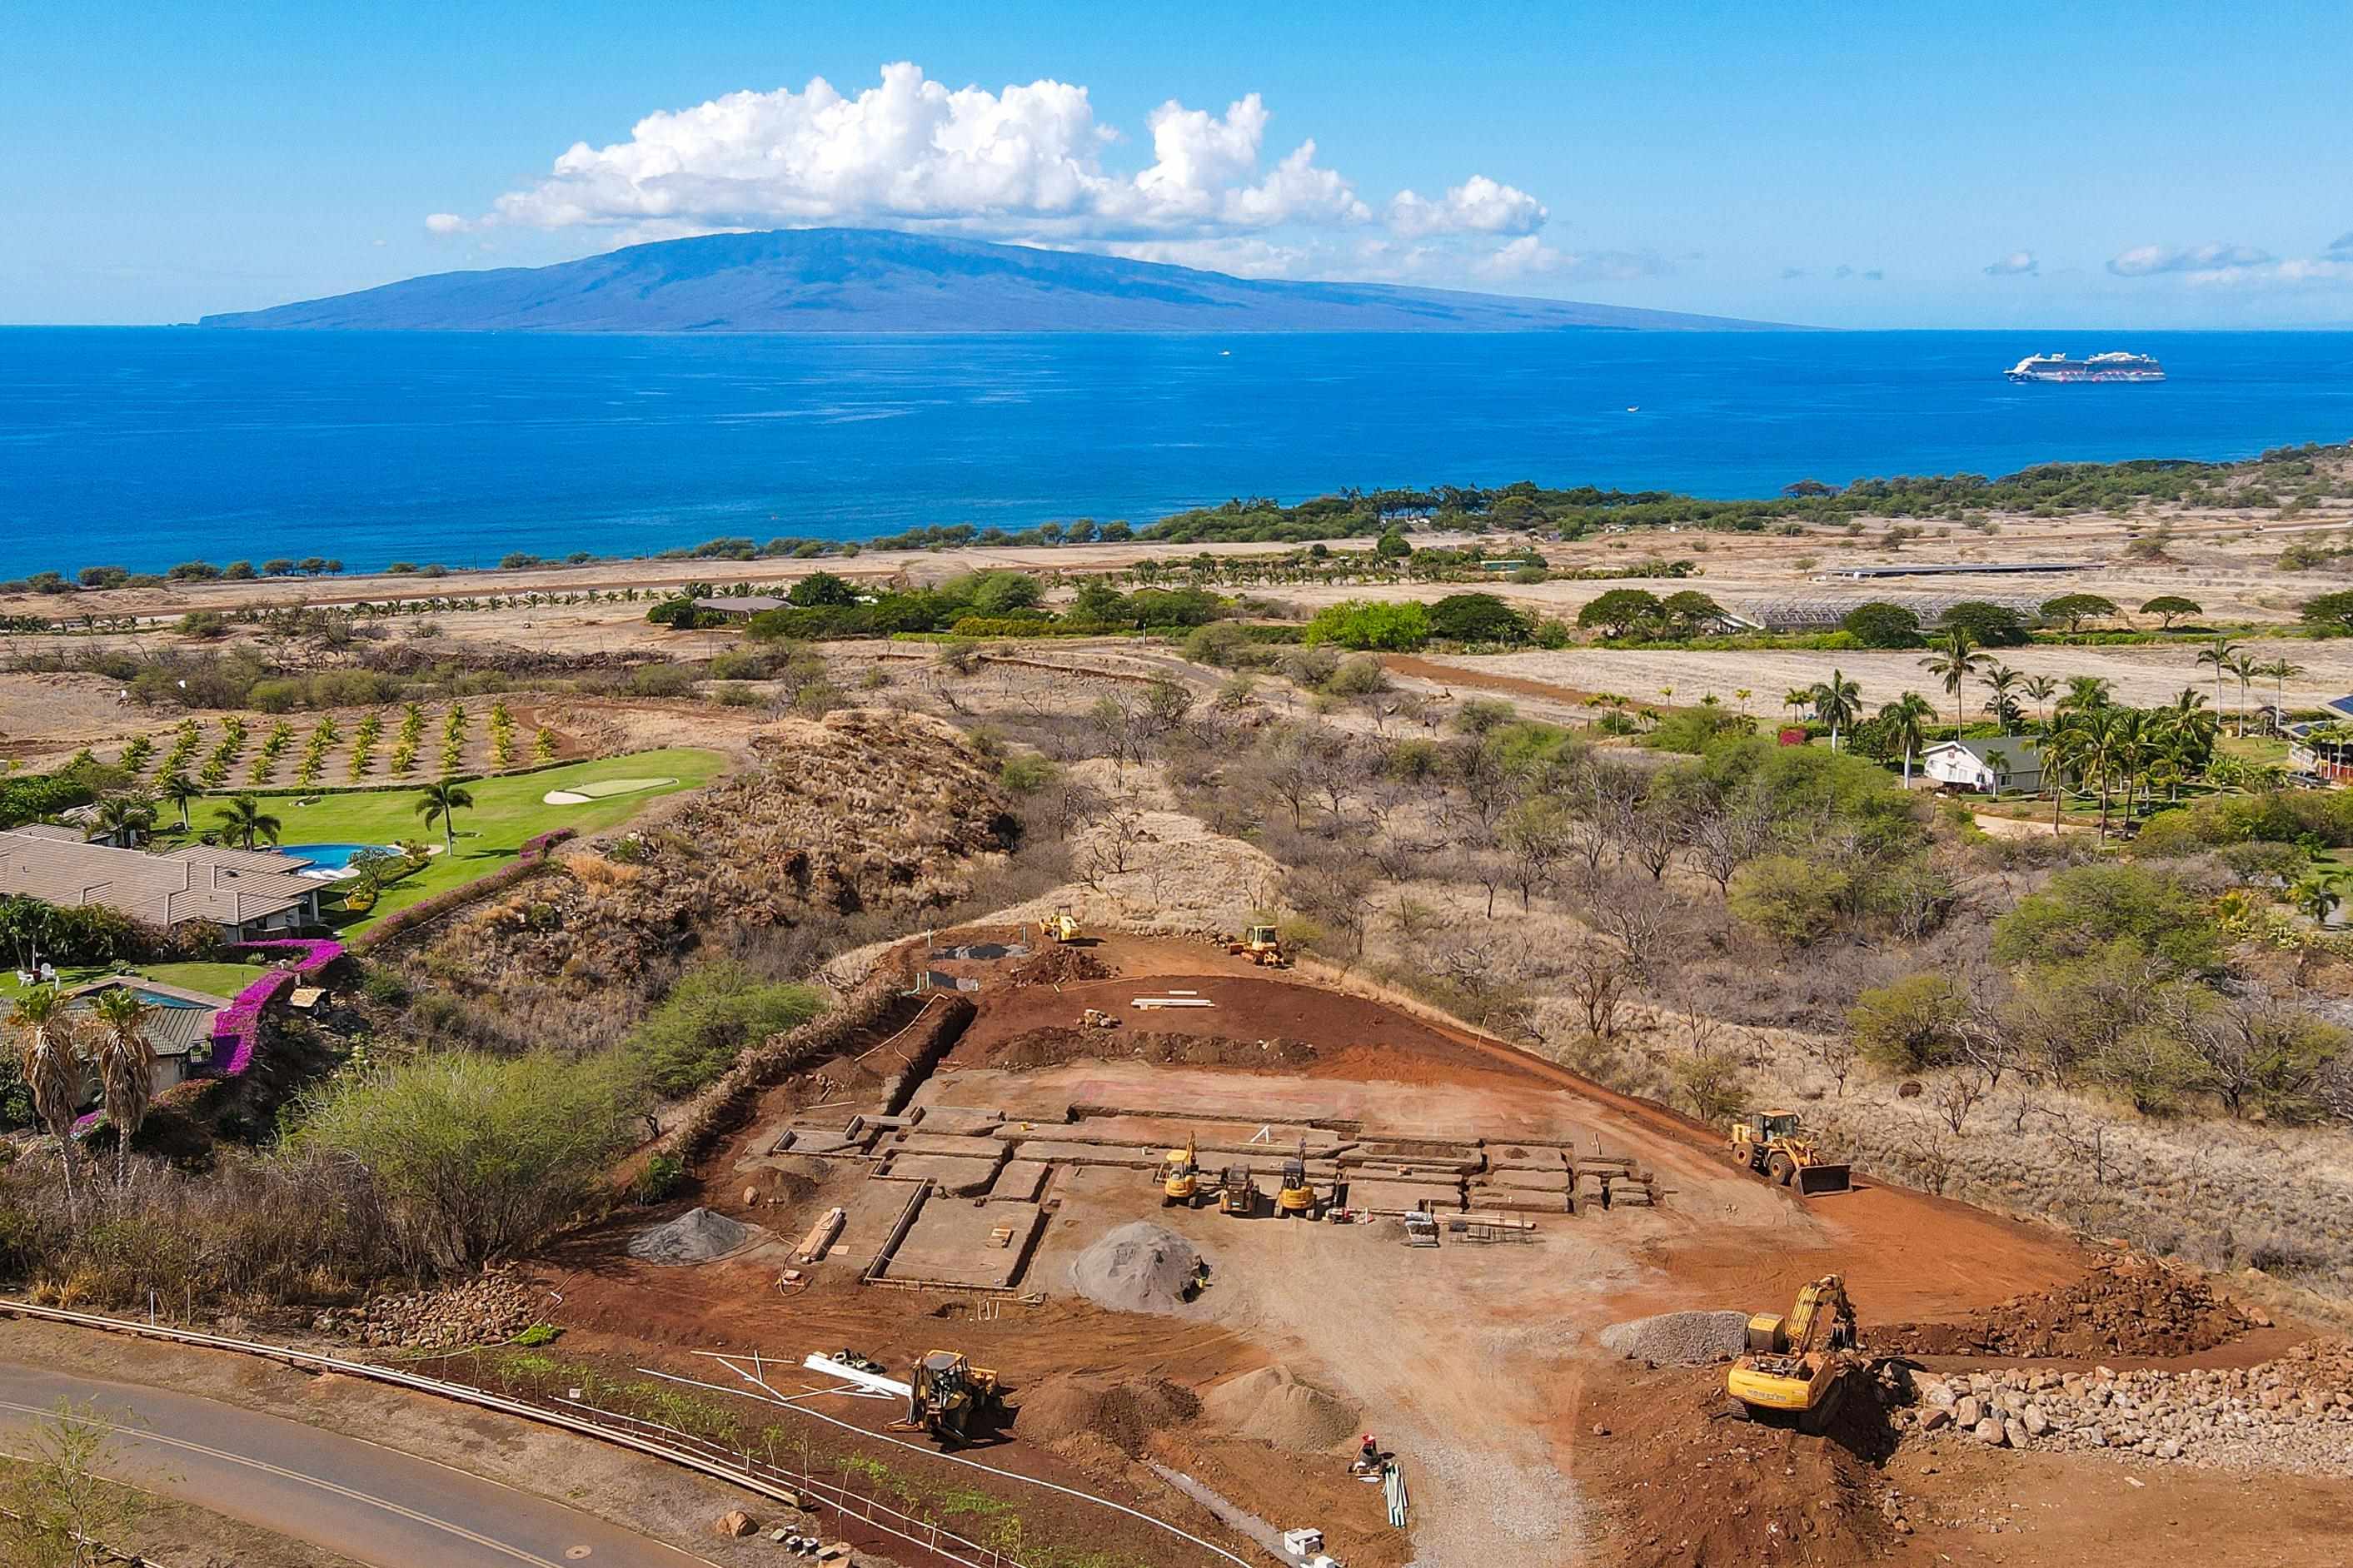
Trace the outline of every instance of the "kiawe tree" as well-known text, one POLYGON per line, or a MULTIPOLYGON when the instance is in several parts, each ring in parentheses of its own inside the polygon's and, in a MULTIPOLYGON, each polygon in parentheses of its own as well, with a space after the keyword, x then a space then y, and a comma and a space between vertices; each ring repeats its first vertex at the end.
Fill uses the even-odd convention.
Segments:
POLYGON ((1645 590, 1620 588, 1606 591, 1580 609, 1576 622, 1582 629, 1601 629, 1608 637, 1624 637, 1637 631, 1657 627, 1664 618, 1664 607, 1658 596, 1645 590))
POLYGON ((2197 602, 2179 595, 2159 595, 2145 602, 2140 607, 2141 613, 2158 616, 2160 619, 2160 630, 2170 631, 2176 622, 2183 617, 2202 614, 2202 606, 2197 602))

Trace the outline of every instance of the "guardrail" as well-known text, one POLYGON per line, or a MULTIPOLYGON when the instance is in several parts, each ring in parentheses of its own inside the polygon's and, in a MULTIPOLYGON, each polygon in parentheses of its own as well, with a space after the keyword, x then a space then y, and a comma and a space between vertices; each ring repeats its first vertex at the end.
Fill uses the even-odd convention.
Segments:
POLYGON ((855 1491, 846 1479, 837 1482, 733 1450, 671 1427, 566 1399, 560 1406, 374 1364, 283 1346, 0 1299, 0 1313, 270 1359, 298 1369, 340 1373, 423 1393, 566 1430, 680 1466, 799 1510, 809 1498, 957 1568, 1026 1568, 1017 1559, 855 1491))

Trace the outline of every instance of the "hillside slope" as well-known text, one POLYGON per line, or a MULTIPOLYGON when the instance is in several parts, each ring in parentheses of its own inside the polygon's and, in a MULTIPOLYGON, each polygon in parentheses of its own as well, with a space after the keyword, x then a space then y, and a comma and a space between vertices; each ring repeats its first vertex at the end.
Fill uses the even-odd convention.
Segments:
POLYGON ((257 329, 654 332, 1422 331, 1532 331, 1570 329, 1741 330, 1763 323, 1590 304, 1366 284, 1258 280, 1119 258, 884 231, 812 229, 710 236, 648 244, 548 267, 442 273, 332 298, 203 318, 202 326, 257 329))

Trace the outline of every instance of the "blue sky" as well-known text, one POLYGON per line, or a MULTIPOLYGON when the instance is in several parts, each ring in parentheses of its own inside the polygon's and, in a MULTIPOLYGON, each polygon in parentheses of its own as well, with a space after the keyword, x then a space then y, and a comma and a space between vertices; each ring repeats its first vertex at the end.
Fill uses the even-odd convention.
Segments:
POLYGON ((0 132, 11 152, 0 240, 0 321, 159 322, 354 289, 431 270, 547 262, 670 233, 817 222, 880 224, 1103 249, 1270 275, 1375 278, 1860 328, 2353 326, 2353 5, 1505 5, 1190 4, 1169 11, 1092 5, 786 5, 326 7, 257 3, 90 10, 56 4, 13 12, 0 132))

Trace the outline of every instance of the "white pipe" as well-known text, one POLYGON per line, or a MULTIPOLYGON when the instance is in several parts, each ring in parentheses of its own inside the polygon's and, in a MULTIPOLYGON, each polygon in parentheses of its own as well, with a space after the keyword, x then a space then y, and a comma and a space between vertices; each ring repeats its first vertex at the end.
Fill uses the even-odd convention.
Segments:
POLYGON ((902 1400, 912 1396, 912 1385, 818 1353, 812 1353, 806 1357, 803 1364, 806 1368, 857 1385, 871 1392, 891 1395, 902 1400))

